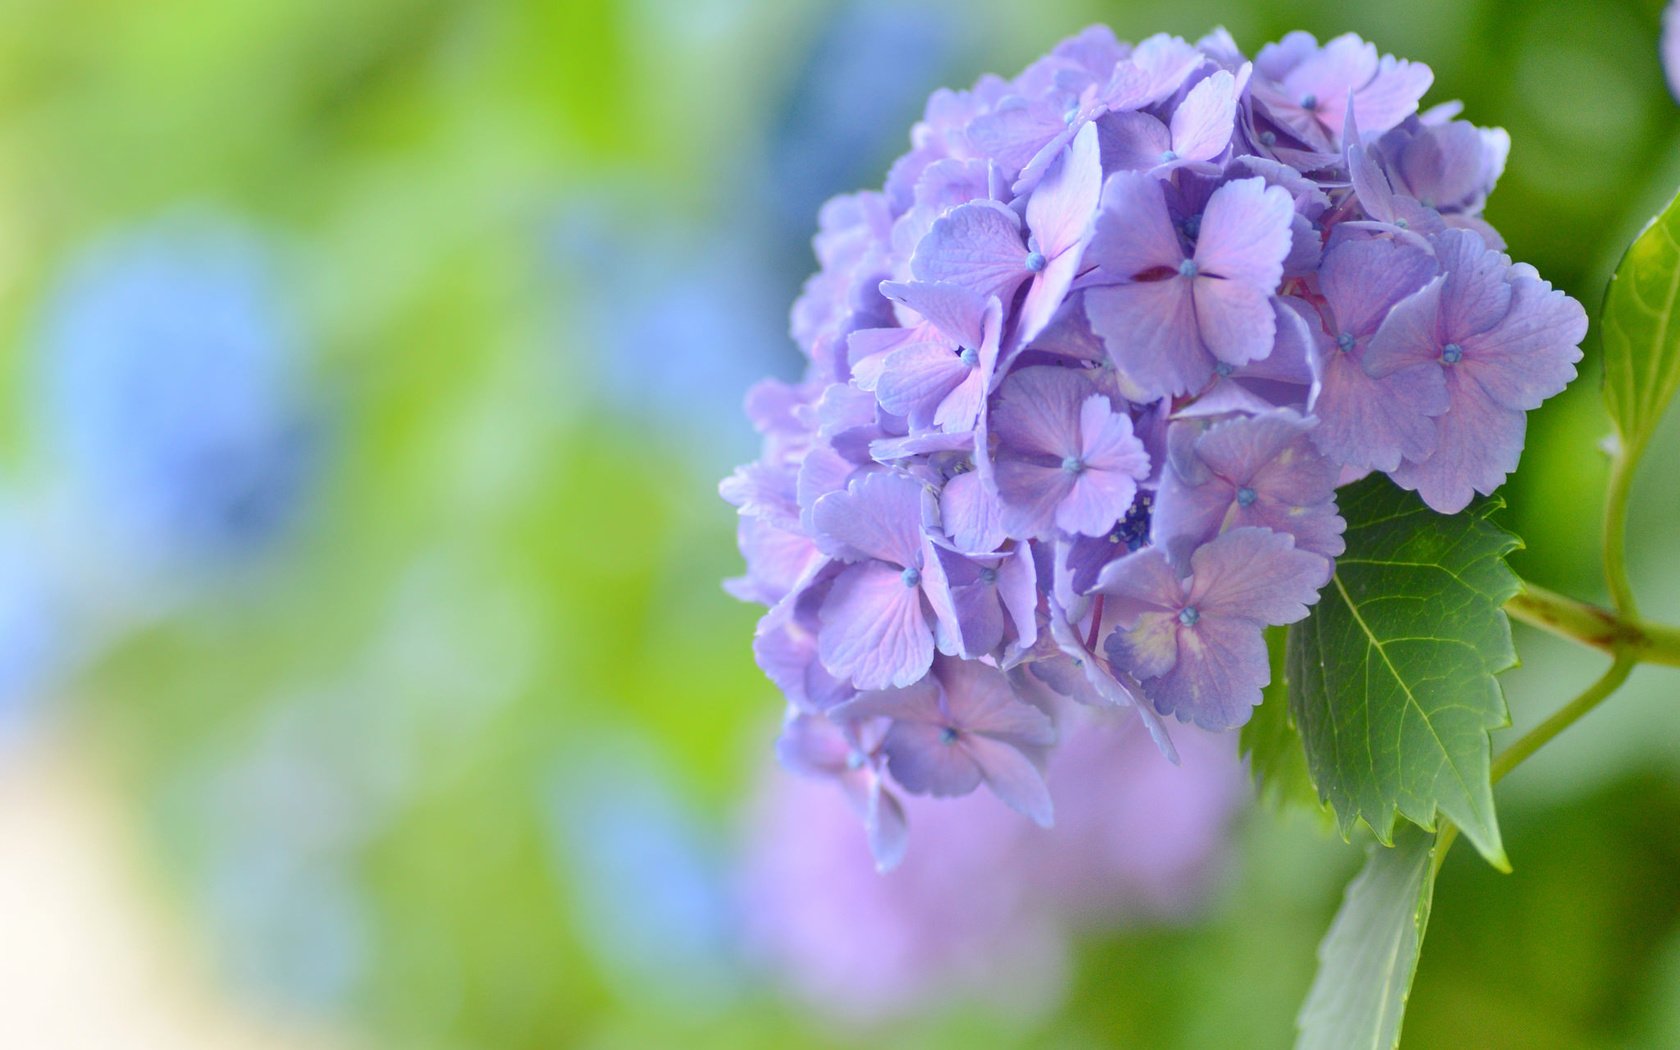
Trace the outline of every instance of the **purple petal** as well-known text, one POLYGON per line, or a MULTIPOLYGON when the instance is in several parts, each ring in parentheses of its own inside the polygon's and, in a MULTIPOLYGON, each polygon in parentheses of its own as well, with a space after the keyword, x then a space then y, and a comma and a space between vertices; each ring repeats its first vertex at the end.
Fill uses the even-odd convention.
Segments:
POLYGON ((979 765, 963 745, 962 737, 936 725, 921 723, 895 722, 882 743, 888 759, 888 767, 894 779, 910 793, 946 797, 966 795, 977 787, 982 779, 979 765))
POLYGON ((1270 352, 1274 341, 1276 320, 1268 292, 1239 281, 1200 277, 1193 282, 1194 309, 1202 341, 1214 356, 1231 365, 1241 365, 1270 352))
POLYGON ((1029 539, 1047 535, 1057 519, 1057 509, 1073 489, 1076 479, 1074 475, 1058 466, 1043 465, 1022 459, 1001 459, 993 468, 999 497, 1003 505, 1001 521, 1007 534, 1018 539, 1029 539))
POLYGON ((890 686, 908 686, 923 676, 931 665, 934 652, 933 636, 924 613, 920 587, 908 585, 900 571, 875 561, 850 566, 838 576, 819 610, 819 655, 831 674, 850 679, 858 689, 881 689, 890 686))
POLYGON ((1168 610, 1175 613, 1182 607, 1185 594, 1184 587, 1164 552, 1156 547, 1147 547, 1109 563, 1103 570, 1093 591, 1109 596, 1108 615, 1118 618, 1123 624, 1146 612, 1168 610))
MULTIPOLYGON (((876 394, 882 407, 893 414, 906 417, 919 426, 929 426, 947 398, 975 373, 975 368, 965 362, 948 345, 924 342, 910 345, 888 354, 876 386, 876 394)), ((978 397, 971 396, 968 400, 973 402, 971 413, 978 410, 978 397)))
POLYGON ((1449 368, 1446 377, 1453 408, 1438 419, 1439 432, 1435 452, 1421 463, 1406 461, 1390 473, 1395 481, 1406 488, 1415 489, 1429 506, 1442 513, 1453 514, 1467 506, 1477 492, 1490 495, 1517 466, 1524 441, 1526 414, 1500 406, 1487 396, 1471 377, 1449 368))
POLYGON ((1583 357, 1579 345, 1587 331, 1587 317, 1581 304, 1537 278, 1523 276, 1514 281, 1511 308, 1505 319, 1490 331, 1464 340, 1462 360, 1455 367, 1474 377, 1490 398, 1506 408, 1522 411, 1535 409, 1546 399, 1561 392, 1576 375, 1575 363, 1583 357))
POLYGON ((970 202, 953 209, 938 220, 915 249, 910 269, 918 281, 948 283, 984 296, 995 295, 1006 302, 1030 273, 1026 264, 1028 252, 1021 234, 1019 217, 1007 207, 990 200, 970 202))
POLYGON ((887 718, 902 722, 918 722, 933 725, 943 724, 945 717, 940 704, 941 688, 936 678, 929 675, 905 687, 895 688, 890 687, 866 691, 829 711, 830 719, 837 722, 860 722, 878 718, 887 718))
POLYGON ((1055 743, 1054 725, 1039 709, 1016 698, 1004 672, 975 661, 940 658, 937 673, 944 687, 951 725, 967 734, 981 734, 1022 747, 1047 747, 1055 743))
POLYGON ((1292 246, 1293 201, 1282 187, 1268 186, 1262 178, 1257 177, 1230 181, 1217 189, 1210 198, 1202 218, 1194 257, 1199 271, 1245 283, 1266 295, 1275 290, 1282 276, 1282 265, 1292 246))
POLYGON ((1047 456, 1059 462, 1064 457, 1078 455, 1081 451, 1078 423, 1082 404, 1093 392, 1091 385, 1078 371, 1050 366, 1023 368, 1009 377, 1001 387, 989 416, 991 433, 998 440, 1001 456, 1004 451, 1047 456))
POLYGON ((1174 396, 1199 390, 1214 374, 1214 360, 1203 346, 1199 332, 1192 286, 1198 281, 1175 276, 1163 280, 1094 288, 1085 292, 1085 307, 1093 331, 1103 339, 1120 370, 1153 397, 1174 396))
POLYGON ((988 302, 986 298, 963 287, 919 282, 882 282, 879 291, 888 298, 913 310, 958 346, 978 348, 985 340, 984 327, 988 302))
POLYGON ((1081 246, 1088 235, 1101 193, 1103 172, 1098 157, 1097 128, 1088 123, 1074 138, 1066 151, 1047 173, 1029 200, 1026 211, 1026 220, 1037 250, 1048 260, 1081 246))
POLYGON ((1396 304, 1426 285, 1437 273, 1437 263, 1429 252, 1415 245, 1389 240, 1344 241, 1326 253, 1319 273, 1320 289, 1334 314, 1337 330, 1329 333, 1332 339, 1346 332, 1362 342, 1371 336, 1396 304))
POLYGON ((913 566, 922 548, 923 485, 909 478, 885 472, 875 472, 855 481, 844 491, 829 493, 816 502, 811 515, 820 540, 826 539, 850 559, 874 558, 901 567, 913 566))
POLYGON ((1104 187, 1093 236, 1085 255, 1087 262, 1118 278, 1128 278, 1161 267, 1177 269, 1186 256, 1170 218, 1159 180, 1144 173, 1119 172, 1109 178, 1104 187))
POLYGON ((1038 768, 1017 749, 1005 743, 980 737, 971 737, 964 740, 963 747, 969 752, 989 787, 998 798, 1042 827, 1052 826, 1053 810, 1050 793, 1038 768))
POLYGON ((1445 339, 1459 340, 1488 330, 1505 317, 1510 310, 1512 291, 1507 279, 1511 262, 1501 254, 1488 249, 1478 236, 1465 230, 1448 230, 1433 240, 1436 253, 1446 277, 1441 297, 1440 333, 1445 339))
POLYGON ((1179 647, 1180 624, 1178 611, 1160 612, 1142 612, 1129 626, 1113 631, 1105 642, 1106 651, 1115 666, 1144 681, 1166 673, 1176 665, 1180 658, 1179 647))
POLYGON ((995 494, 986 487, 977 471, 968 471, 951 478, 943 488, 940 498, 941 519, 947 536, 961 551, 979 554, 996 550, 1006 537, 1001 521, 1001 505, 995 494))
POLYGON ((1168 126, 1155 117, 1141 111, 1127 111, 1107 114, 1096 123, 1100 131, 1101 159, 1104 170, 1112 172, 1147 172, 1163 163, 1163 156, 1172 149, 1173 137, 1168 126))
POLYGON ((868 801, 864 817, 869 846, 878 873, 886 873, 897 867, 906 852, 908 841, 908 825, 902 806, 896 797, 882 785, 879 778, 871 776, 869 784, 868 801))
POLYGON ((1178 659, 1174 666, 1161 676, 1143 681, 1145 691, 1160 712, 1213 731, 1224 731, 1246 723, 1254 706, 1261 702, 1263 688, 1270 680, 1270 670, 1262 630, 1246 621, 1204 618, 1193 627, 1181 627, 1178 632, 1178 659))
POLYGON ((1265 625, 1280 625, 1302 620, 1317 597, 1318 588, 1327 578, 1327 558, 1296 548, 1290 535, 1260 528, 1234 528, 1196 550, 1191 559, 1191 585, 1186 602, 1197 609, 1202 618, 1239 618, 1265 625))
POLYGON ((1082 467, 1065 499, 1057 506, 1056 525, 1068 533, 1102 536, 1130 508, 1137 490, 1137 481, 1148 477, 1149 459, 1141 443, 1133 434, 1130 417, 1113 411, 1107 398, 1100 394, 1092 394, 1081 407, 1081 429, 1083 438, 1082 467))
POLYGON ((1403 458, 1420 460, 1435 447, 1436 421, 1432 418, 1446 411, 1449 403, 1445 381, 1437 364, 1426 364, 1402 369, 1379 379, 1371 377, 1351 356, 1338 351, 1333 347, 1317 356, 1319 389, 1310 407, 1319 420, 1312 439, 1328 457, 1353 468, 1366 467, 1392 472, 1403 458))
POLYGON ((1016 634, 1015 647, 1020 650, 1030 649, 1038 639, 1037 607, 1038 603, 1037 576, 1036 568, 1027 545, 1023 544, 1006 557, 998 569, 998 591, 1016 634))
POLYGON ((1221 70, 1201 81, 1189 92, 1174 112, 1171 123, 1171 147, 1180 159, 1193 161, 1208 161, 1219 155, 1231 141, 1236 112, 1236 89, 1232 73, 1221 70))

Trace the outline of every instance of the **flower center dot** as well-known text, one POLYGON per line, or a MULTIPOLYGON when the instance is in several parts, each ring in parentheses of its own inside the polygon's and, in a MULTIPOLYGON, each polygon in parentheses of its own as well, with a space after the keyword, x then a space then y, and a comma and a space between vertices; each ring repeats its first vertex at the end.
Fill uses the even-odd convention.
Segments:
POLYGON ((1216 374, 1222 377, 1228 377, 1234 373, 1234 366, 1224 361, 1217 361, 1215 367, 1216 374))
POLYGON ((1179 155, 1174 151, 1169 149, 1163 152, 1160 156, 1160 163, 1170 163, 1179 159, 1179 155))
POLYGON ((1037 251, 1032 251, 1027 256, 1025 260, 1025 266, 1028 271, 1036 273, 1042 271, 1046 265, 1046 260, 1043 254, 1037 251))
POLYGON ((947 745, 952 745, 956 743, 958 739, 958 731, 952 727, 947 726, 942 728, 940 735, 941 742, 947 745))
POLYGON ((865 763, 865 756, 857 750, 853 750, 848 753, 846 760, 847 769, 855 770, 861 768, 865 763))
POLYGON ((1193 606, 1188 606, 1181 611, 1178 617, 1179 621, 1185 626, 1193 626, 1199 621, 1200 615, 1198 610, 1193 606))
POLYGON ((1300 104, 1302 109, 1311 110, 1317 108, 1318 100, 1315 94, 1307 94, 1301 100, 1300 104))
POLYGON ((1351 352, 1355 344, 1355 338, 1350 332, 1343 332, 1338 336, 1336 341, 1339 348, 1344 353, 1351 352))
POLYGON ((1407 220, 1403 218, 1397 218, 1394 223, 1395 227, 1401 230, 1405 230, 1409 228, 1409 224, 1407 220))
POLYGON ((1246 507, 1250 506, 1257 500, 1257 493, 1252 488, 1244 486, 1238 489, 1236 495, 1236 499, 1239 506, 1246 507))
POLYGON ((1194 259, 1184 259, 1178 268, 1178 273, 1182 276, 1188 278, 1193 278, 1197 276, 1198 272, 1198 268, 1194 259))
POLYGON ((1078 474, 1082 472, 1085 466, 1081 459, 1075 456, 1066 456, 1062 462, 1061 466, 1062 470, 1070 474, 1078 474))
POLYGON ((975 349, 967 347, 959 348, 958 355, 964 364, 974 368, 978 363, 978 355, 975 349))
POLYGON ((1454 343, 1449 343, 1442 349, 1441 356, 1441 360, 1445 363, 1450 365, 1458 363, 1462 359, 1463 353, 1462 347, 1458 344, 1454 343))
POLYGON ((1269 147, 1275 145, 1277 136, 1272 131, 1264 131, 1259 136, 1260 143, 1264 146, 1269 147))
POLYGON ((912 566, 904 569, 901 575, 901 580, 907 588, 914 588, 920 585, 921 576, 918 570, 912 566))
POLYGON ((998 578, 998 573, 996 569, 988 567, 981 570, 980 575, 982 582, 989 585, 995 584, 998 578))
POLYGON ((1184 220, 1182 228, 1186 236, 1191 239, 1196 239, 1199 235, 1199 231, 1202 219, 1201 215, 1195 215, 1184 220))

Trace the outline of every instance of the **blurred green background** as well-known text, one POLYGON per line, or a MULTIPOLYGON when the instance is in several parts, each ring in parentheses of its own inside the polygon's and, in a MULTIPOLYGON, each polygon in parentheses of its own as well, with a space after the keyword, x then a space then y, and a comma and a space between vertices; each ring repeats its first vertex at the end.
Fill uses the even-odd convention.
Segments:
MULTIPOLYGON (((1124 39, 1166 30, 1193 38, 1223 23, 1249 53, 1296 27, 1321 37, 1350 30, 1437 72, 1427 103, 1461 98, 1466 118, 1511 132, 1510 166, 1486 211, 1512 253, 1593 308, 1623 245, 1680 183, 1680 110, 1665 88, 1656 50, 1660 0, 1203 1, 16 0, 0 5, 0 335, 6 504, 70 565, 106 564, 67 538, 62 468, 38 390, 63 275, 91 245, 188 208, 255 230, 275 259, 274 294, 296 331, 301 381, 319 431, 294 523, 239 568, 160 603, 144 597, 171 589, 118 555, 113 569, 81 572, 59 627, 84 628, 15 719, 67 741, 103 770, 166 887, 164 909, 208 944, 221 994, 258 1013, 311 1017, 354 1045, 404 1049, 643 1046, 1288 1046, 1316 947, 1361 850, 1324 836, 1310 817, 1251 812, 1239 824, 1234 861, 1189 922, 1086 938, 1056 1008, 1001 1018, 982 1003, 930 1003, 926 1013, 876 1027, 837 1028, 715 944, 708 887, 662 890, 663 857, 704 873, 725 865, 765 762, 781 705, 749 655, 755 609, 731 601, 718 582, 738 571, 733 516, 714 483, 753 452, 739 397, 755 376, 798 369, 784 313, 810 265, 815 208, 830 193, 878 184, 930 90, 1011 72, 1090 21, 1105 21, 1124 39), (611 850, 600 824, 671 827, 671 840, 631 867, 655 895, 689 902, 650 916, 611 914, 591 849, 611 850)), ((1500 787, 1508 847, 1516 872, 1500 877, 1461 850, 1445 869, 1417 984, 1406 1047, 1680 1047, 1680 683, 1671 672, 1640 670, 1626 693, 1500 787)), ((1506 487, 1519 571, 1541 584, 1599 598, 1597 513, 1606 433, 1590 340, 1581 381, 1533 416, 1522 471, 1506 487)), ((1633 574, 1649 614, 1680 621, 1680 431, 1671 426, 1638 484, 1633 574)), ((1598 672, 1598 660, 1519 628, 1524 666, 1506 677, 1517 727, 1535 722, 1598 672)))

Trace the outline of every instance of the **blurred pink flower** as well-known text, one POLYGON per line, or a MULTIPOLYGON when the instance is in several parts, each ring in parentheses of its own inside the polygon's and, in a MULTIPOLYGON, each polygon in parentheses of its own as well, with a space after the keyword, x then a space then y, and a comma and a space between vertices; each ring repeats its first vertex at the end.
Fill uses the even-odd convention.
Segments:
POLYGON ((836 1019, 862 1024, 962 1001, 984 1001, 1005 1013, 1031 1015, 1056 1005, 1067 983, 1071 938, 1079 932, 1185 919, 1203 905, 1224 862, 1231 823, 1249 796, 1234 734, 1215 735, 1187 728, 1177 735, 1182 765, 1174 766, 1160 756, 1146 732, 1130 722, 1096 719, 1081 709, 1063 719, 1064 742, 1047 771, 1056 811, 1056 827, 1043 830, 984 792, 940 802, 911 796, 905 804, 919 831, 900 868, 879 876, 854 816, 832 784, 773 769, 767 774, 752 809, 740 882, 748 950, 759 964, 799 998, 836 1019))

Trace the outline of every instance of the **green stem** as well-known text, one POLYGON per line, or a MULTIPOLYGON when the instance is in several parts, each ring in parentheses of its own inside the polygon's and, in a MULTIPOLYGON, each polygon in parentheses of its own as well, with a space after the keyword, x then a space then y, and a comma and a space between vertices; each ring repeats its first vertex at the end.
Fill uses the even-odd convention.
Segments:
POLYGON ((1608 480, 1603 525, 1603 558, 1605 575, 1612 602, 1616 610, 1626 617, 1637 617, 1637 608, 1627 571, 1625 558, 1627 510, 1634 470, 1641 450, 1623 448, 1613 456, 1608 480))
POLYGON ((1626 680, 1637 661, 1629 655, 1621 654, 1603 675, 1578 696, 1519 739, 1497 757, 1491 766, 1491 780, 1495 783, 1561 732, 1593 709, 1616 690, 1626 680))
POLYGON ((1617 612, 1577 600, 1525 581, 1522 590, 1506 603, 1505 610, 1515 619, 1606 652, 1616 657, 1626 657, 1633 661, 1680 667, 1680 630, 1668 626, 1649 623, 1630 612, 1617 612))

